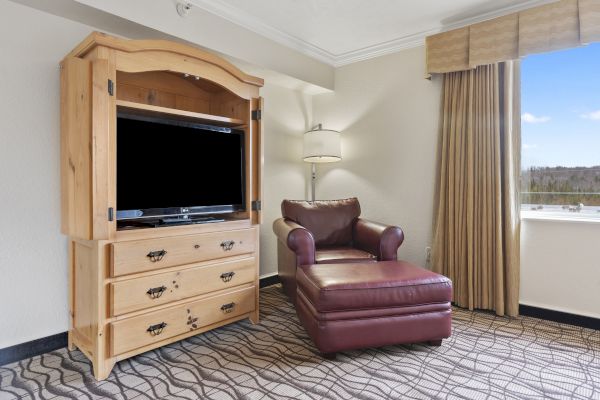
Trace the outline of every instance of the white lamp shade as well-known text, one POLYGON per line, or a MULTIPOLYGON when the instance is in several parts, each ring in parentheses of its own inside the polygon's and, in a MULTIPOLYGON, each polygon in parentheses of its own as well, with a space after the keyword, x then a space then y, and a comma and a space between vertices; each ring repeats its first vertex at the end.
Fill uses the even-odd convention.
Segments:
POLYGON ((340 132, 329 130, 318 129, 304 133, 304 144, 303 159, 305 162, 316 163, 323 163, 336 162, 341 160, 341 143, 340 132))

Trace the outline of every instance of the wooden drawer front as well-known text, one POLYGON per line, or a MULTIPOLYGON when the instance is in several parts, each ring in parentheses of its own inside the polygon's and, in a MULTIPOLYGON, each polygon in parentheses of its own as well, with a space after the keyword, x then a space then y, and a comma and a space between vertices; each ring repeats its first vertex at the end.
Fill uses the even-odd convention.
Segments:
POLYGON ((154 306, 243 284, 253 282, 256 277, 256 265, 255 258, 248 258, 242 260, 230 261, 178 271, 160 274, 118 282, 111 283, 112 297, 112 315, 116 316, 154 306))
POLYGON ((255 286, 202 300, 197 301, 134 317, 111 323, 112 335, 112 355, 118 355, 128 351, 158 342, 209 325, 247 313, 255 310, 255 286))
POLYGON ((254 230, 249 229, 193 235, 135 241, 118 242, 112 244, 113 257, 112 262, 112 275, 117 276, 159 269, 174 266, 215 259, 254 252, 255 247, 254 230))

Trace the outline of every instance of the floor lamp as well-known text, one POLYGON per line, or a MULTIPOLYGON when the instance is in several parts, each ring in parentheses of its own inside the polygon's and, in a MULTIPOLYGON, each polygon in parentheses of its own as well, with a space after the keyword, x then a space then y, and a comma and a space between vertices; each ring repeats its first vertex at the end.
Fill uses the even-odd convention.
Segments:
POLYGON ((304 141, 303 161, 312 163, 311 168, 312 173, 311 180, 311 193, 312 201, 315 202, 316 170, 316 163, 328 163, 341 161, 341 141, 340 132, 321 128, 323 124, 319 124, 312 129, 304 134, 304 141))

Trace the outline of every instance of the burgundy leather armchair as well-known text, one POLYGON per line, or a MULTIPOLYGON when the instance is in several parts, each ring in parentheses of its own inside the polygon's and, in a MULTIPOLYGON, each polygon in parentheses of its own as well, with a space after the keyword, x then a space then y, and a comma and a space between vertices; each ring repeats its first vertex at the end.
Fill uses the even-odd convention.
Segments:
POLYGON ((295 303, 296 293, 296 270, 299 265, 342 263, 359 263, 397 260, 397 251, 404 239, 403 231, 399 227, 386 225, 359 218, 361 213, 359 201, 355 198, 311 202, 307 201, 285 200, 281 204, 283 218, 277 219, 272 226, 278 239, 278 272, 285 292, 295 303))

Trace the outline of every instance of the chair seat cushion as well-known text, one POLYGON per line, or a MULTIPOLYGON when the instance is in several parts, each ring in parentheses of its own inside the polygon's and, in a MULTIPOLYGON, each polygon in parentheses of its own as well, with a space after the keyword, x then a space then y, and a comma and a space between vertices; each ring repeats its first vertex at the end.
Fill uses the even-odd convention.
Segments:
POLYGON ((403 261, 385 261, 387 262, 367 263, 320 264, 302 266, 298 268, 296 277, 298 289, 311 304, 317 312, 332 312, 375 309, 380 308, 426 305, 437 303, 445 303, 449 309, 452 293, 452 285, 450 280, 446 277, 403 261))
POLYGON ((367 252, 350 247, 340 246, 335 247, 319 248, 316 251, 315 259, 317 264, 326 263, 343 263, 366 262, 376 262, 377 260, 375 256, 367 252))

